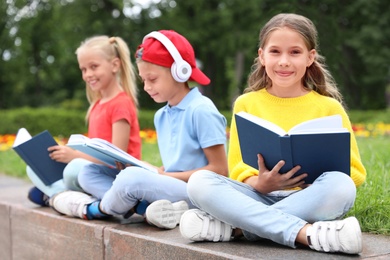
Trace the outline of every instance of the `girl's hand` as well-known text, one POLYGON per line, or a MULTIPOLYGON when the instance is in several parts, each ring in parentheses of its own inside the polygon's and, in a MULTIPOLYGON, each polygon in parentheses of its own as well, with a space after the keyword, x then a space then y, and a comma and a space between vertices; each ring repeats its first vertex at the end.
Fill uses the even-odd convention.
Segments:
POLYGON ((272 170, 268 170, 265 166, 263 157, 259 153, 258 157, 259 173, 257 177, 256 176, 250 177, 246 183, 250 184, 254 188, 261 193, 265 194, 273 191, 286 189, 298 187, 304 187, 304 179, 308 175, 305 173, 293 178, 292 177, 300 168, 300 166, 296 166, 286 173, 282 174, 278 173, 285 163, 285 162, 281 160, 274 166, 272 170))
POLYGON ((68 163, 72 160, 76 158, 76 151, 73 149, 67 146, 61 145, 56 145, 48 148, 50 158, 53 160, 64 163, 68 163))

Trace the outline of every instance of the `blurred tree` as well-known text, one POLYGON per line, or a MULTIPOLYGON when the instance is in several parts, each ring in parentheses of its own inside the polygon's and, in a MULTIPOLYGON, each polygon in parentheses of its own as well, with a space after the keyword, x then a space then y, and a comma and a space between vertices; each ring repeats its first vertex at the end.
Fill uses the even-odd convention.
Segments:
MULTIPOLYGON (((385 89, 389 82, 389 24, 390 11, 385 1, 377 0, 323 0, 319 1, 303 0, 277 1, 265 0, 203 0, 181 1, 165 0, 155 1, 127 0, 87 0, 83 1, 65 0, 8 0, 0 2, 0 108, 8 108, 24 106, 67 106, 85 109, 87 105, 85 97, 85 85, 81 78, 74 51, 84 39, 94 35, 103 34, 123 37, 133 53, 147 32, 162 29, 173 29, 187 37, 192 44, 206 74, 211 78, 212 82, 209 86, 202 89, 206 95, 212 98, 220 109, 230 108, 233 100, 245 87, 250 68, 257 54, 259 29, 272 16, 281 12, 293 12, 304 15, 313 20, 319 32, 321 53, 326 57, 329 68, 337 81, 349 107, 370 109, 385 108, 385 89)), ((140 91, 141 108, 154 108, 159 106, 144 91, 140 91)))

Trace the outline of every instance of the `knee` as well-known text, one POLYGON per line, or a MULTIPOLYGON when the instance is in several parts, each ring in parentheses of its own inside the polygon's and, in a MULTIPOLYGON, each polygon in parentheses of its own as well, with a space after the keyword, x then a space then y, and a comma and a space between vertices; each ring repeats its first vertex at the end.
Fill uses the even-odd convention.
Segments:
POLYGON ((88 186, 92 178, 91 179, 91 174, 98 174, 97 165, 92 163, 86 165, 81 168, 78 174, 79 175, 74 177, 77 178, 79 184, 83 189, 87 186, 88 186))
POLYGON ((78 177, 80 172, 82 168, 90 162, 86 160, 78 158, 79 159, 75 159, 68 163, 64 169, 63 174, 63 178, 65 185, 68 189, 75 190, 81 190, 81 188, 78 181, 78 177))
POLYGON ((130 190, 136 190, 143 187, 143 185, 148 185, 148 178, 139 171, 139 167, 127 167, 127 168, 121 171, 116 177, 113 183, 113 188, 117 190, 123 190, 121 191, 130 190))
POLYGON ((198 202, 209 198, 212 187, 211 183, 217 174, 213 172, 206 170, 200 170, 194 173, 193 173, 189 179, 187 186, 187 193, 190 199, 195 202, 198 202))
POLYGON ((335 201, 343 201, 346 208, 352 207, 355 201, 356 197, 356 186, 350 176, 340 172, 330 172, 328 173, 329 180, 326 189, 325 194, 329 195, 330 200, 335 201), (342 200, 339 199, 342 198, 342 200))

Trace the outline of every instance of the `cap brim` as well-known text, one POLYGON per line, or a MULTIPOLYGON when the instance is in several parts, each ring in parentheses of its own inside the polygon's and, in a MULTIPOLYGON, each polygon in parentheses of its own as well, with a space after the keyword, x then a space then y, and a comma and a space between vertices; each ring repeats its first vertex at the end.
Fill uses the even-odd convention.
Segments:
POLYGON ((210 80, 202 71, 195 67, 196 68, 192 68, 192 72, 191 76, 189 80, 192 81, 194 81, 200 84, 201 85, 208 85, 210 84, 210 80))

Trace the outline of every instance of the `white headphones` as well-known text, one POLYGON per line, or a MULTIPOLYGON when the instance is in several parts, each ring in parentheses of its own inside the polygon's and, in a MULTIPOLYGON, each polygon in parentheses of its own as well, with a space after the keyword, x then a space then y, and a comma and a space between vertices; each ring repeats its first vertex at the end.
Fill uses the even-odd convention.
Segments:
POLYGON ((184 60, 181 56, 179 52, 170 39, 163 34, 157 31, 153 31, 145 36, 143 39, 143 43, 148 38, 154 38, 158 40, 168 51, 174 60, 174 62, 171 67, 171 73, 173 78, 178 82, 187 82, 190 77, 192 73, 192 69, 189 63, 184 60))

